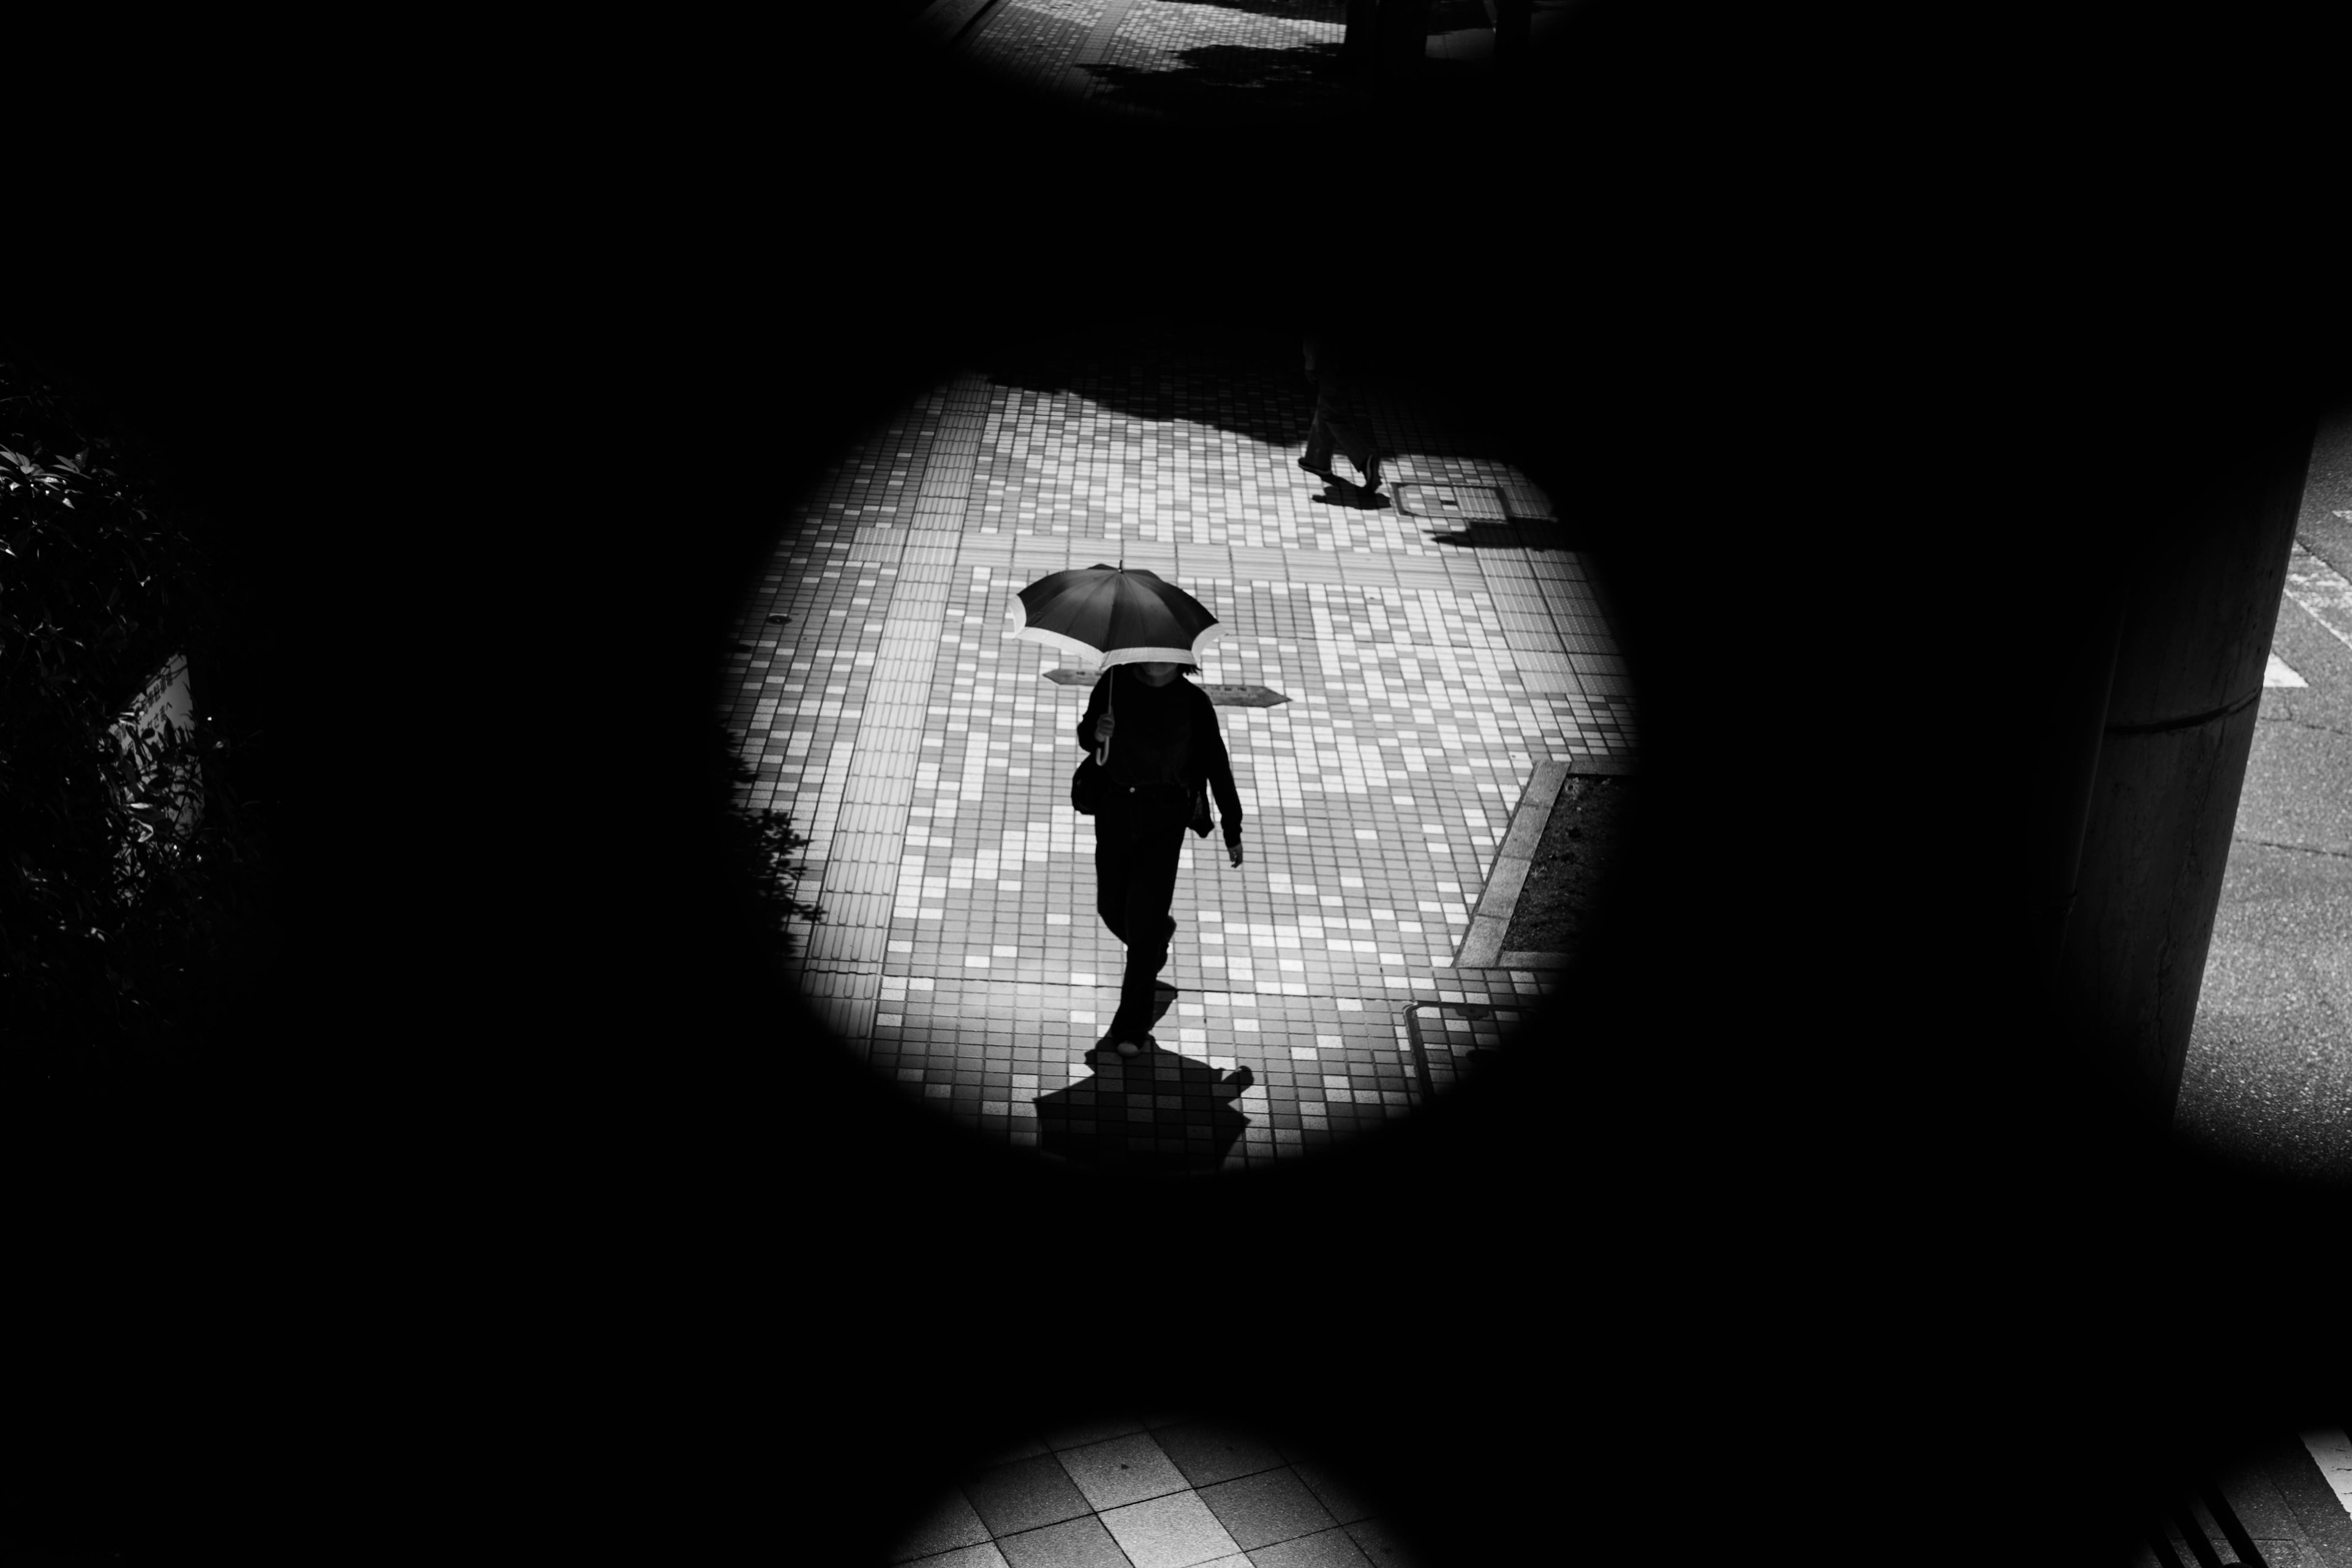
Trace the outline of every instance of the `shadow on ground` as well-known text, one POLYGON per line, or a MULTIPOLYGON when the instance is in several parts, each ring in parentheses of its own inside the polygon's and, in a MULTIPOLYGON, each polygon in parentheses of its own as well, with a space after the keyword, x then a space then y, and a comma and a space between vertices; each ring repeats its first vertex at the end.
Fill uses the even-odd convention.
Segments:
POLYGON ((1235 1101, 1252 1081, 1246 1068, 1232 1075, 1160 1047, 1129 1059, 1107 1050, 1095 1054, 1093 1076, 1036 1100, 1039 1151, 1086 1169, 1126 1174, 1176 1174, 1218 1169, 1248 1123, 1235 1101))
POLYGON ((1557 521, 1537 520, 1480 521, 1463 524, 1444 518, 1412 518, 1423 525, 1423 537, 1431 543, 1452 548, 1534 550, 1581 550, 1592 547, 1596 539, 1591 528, 1571 528, 1557 521))
POLYGON ((1275 48, 1234 45, 1205 46, 1179 51, 1172 58, 1182 63, 1149 68, 1108 63, 1080 67, 1100 85, 1103 107, 1142 111, 1190 122, 1232 125, 1307 121, 1332 121, 1361 112, 1363 90, 1339 79, 1339 47, 1332 43, 1275 48))
MULTIPOLYGON (((1136 420, 1160 423, 1186 420, 1219 428, 1280 449, 1303 450, 1314 416, 1314 389, 1306 378, 1297 331, 1207 331, 1144 321, 1085 341, 1044 339, 975 347, 992 384, 1051 395, 1072 394, 1136 420)), ((1375 412, 1372 434, 1391 452, 1402 445, 1423 456, 1512 461, 1504 443, 1461 428, 1477 417, 1454 405, 1444 386, 1423 384, 1417 368, 1408 363, 1371 371, 1375 404, 1395 400, 1419 412, 1412 441, 1401 444, 1382 416, 1375 412)), ((1353 506, 1360 500, 1350 485, 1328 494, 1328 504, 1353 506)), ((1394 478, 1384 463, 1383 485, 1394 478)), ((1372 510, 1392 504, 1383 495, 1372 510)), ((1319 482, 1302 472, 1300 484, 1319 482)))
MULTIPOLYGON (((1094 1076, 1036 1099, 1040 1152, 1092 1171, 1138 1175, 1176 1174, 1218 1170, 1248 1123, 1235 1102, 1254 1079, 1246 1068, 1232 1074, 1158 1046, 1133 1058, 1123 1058, 1105 1043, 1087 1055, 1094 1076)), ((1163 1017, 1178 993, 1164 984, 1156 992, 1154 1024, 1163 1017)))

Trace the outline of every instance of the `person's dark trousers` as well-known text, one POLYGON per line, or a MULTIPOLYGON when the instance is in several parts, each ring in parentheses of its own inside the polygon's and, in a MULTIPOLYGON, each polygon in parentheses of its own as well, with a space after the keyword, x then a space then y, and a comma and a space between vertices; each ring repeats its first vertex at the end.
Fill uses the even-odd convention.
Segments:
POLYGON ((1372 478, 1371 468, 1375 454, 1370 426, 1346 385, 1337 378, 1327 374, 1318 381, 1316 408, 1303 459, 1312 468, 1328 470, 1335 445, 1352 460, 1369 481, 1372 478))
POLYGON ((1107 1036, 1110 1041, 1140 1040, 1152 1023, 1155 979, 1166 958, 1171 929, 1170 912, 1189 810, 1189 795, 1181 788, 1135 791, 1106 784, 1095 817, 1097 912, 1113 935, 1128 946, 1119 1004, 1107 1036))

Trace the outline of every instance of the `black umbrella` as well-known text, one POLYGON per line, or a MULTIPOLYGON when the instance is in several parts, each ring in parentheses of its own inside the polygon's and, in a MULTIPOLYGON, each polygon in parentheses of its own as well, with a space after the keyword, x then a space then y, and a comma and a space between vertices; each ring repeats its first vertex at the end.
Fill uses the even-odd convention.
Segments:
MULTIPOLYGON (((1105 671, 1116 664, 1161 662, 1197 666, 1199 653, 1223 635, 1223 627, 1196 598, 1150 571, 1097 564, 1053 574, 1018 591, 1013 637, 1039 642, 1095 659, 1105 671)), ((1097 762, 1108 762, 1108 742, 1098 751, 1097 762)))

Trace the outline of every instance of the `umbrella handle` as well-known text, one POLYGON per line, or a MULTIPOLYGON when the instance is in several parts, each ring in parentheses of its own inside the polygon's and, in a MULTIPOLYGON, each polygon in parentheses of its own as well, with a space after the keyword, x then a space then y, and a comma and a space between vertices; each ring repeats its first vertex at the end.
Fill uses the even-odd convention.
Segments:
MULTIPOLYGON (((1097 760, 1098 766, 1107 766, 1109 749, 1109 739, 1106 737, 1099 742, 1097 760)), ((1107 711, 1115 714, 1115 684, 1106 687, 1106 702, 1107 711)), ((1109 669, 1106 668, 1101 678, 1108 682, 1112 679, 1109 669)))

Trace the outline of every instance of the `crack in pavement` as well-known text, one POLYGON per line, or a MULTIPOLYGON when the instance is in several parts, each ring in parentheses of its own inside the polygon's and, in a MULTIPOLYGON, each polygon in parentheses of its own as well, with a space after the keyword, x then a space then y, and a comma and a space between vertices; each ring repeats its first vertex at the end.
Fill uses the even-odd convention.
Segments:
POLYGON ((2290 715, 2274 715, 2265 714, 2259 717, 2258 722, 2265 724, 2284 724, 2352 739, 2352 731, 2296 718, 2290 715))
POLYGON ((2260 846, 2352 860, 2352 850, 2342 850, 2281 842, 2246 836, 2233 836, 2233 842, 2253 844, 2260 846))

